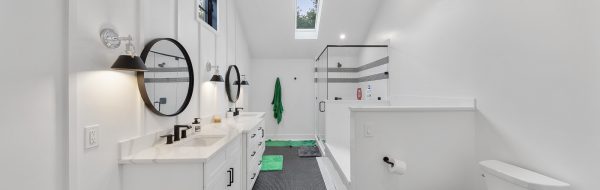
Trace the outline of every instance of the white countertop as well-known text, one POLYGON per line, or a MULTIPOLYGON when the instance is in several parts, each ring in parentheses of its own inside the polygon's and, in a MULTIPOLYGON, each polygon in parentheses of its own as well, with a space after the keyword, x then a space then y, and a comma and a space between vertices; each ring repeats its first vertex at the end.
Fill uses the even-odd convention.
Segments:
MULTIPOLYGON (((124 156, 119 161, 120 164, 140 164, 173 163, 202 163, 208 160, 243 133, 247 132, 264 119, 258 117, 240 117, 233 119, 224 119, 222 123, 205 125, 199 133, 191 134, 186 138, 167 145, 164 138, 159 142, 144 148, 137 148, 140 150, 124 156), (193 146, 191 141, 216 137, 222 137, 212 144, 208 146, 193 146)), ((136 140, 130 140, 122 143, 128 143, 128 146, 135 146, 134 143, 141 144, 144 142, 134 142, 136 140)), ((146 141, 148 140, 139 140, 146 141)))

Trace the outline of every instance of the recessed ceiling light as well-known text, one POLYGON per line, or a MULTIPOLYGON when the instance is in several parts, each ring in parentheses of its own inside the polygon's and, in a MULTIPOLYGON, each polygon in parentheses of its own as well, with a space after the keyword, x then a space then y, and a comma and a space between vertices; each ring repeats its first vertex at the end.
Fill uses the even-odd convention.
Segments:
POLYGON ((343 40, 347 37, 346 36, 345 34, 340 34, 339 38, 343 40))

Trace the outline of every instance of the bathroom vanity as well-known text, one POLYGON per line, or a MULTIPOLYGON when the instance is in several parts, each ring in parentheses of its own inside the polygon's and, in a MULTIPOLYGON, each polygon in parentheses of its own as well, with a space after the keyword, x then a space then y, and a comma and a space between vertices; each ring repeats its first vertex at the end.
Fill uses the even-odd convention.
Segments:
POLYGON ((165 138, 160 137, 170 131, 162 132, 132 139, 121 142, 121 157, 120 162, 122 170, 122 186, 124 190, 160 190, 167 189, 190 190, 247 190, 252 188, 259 174, 262 161, 262 155, 265 149, 264 132, 264 113, 242 113, 238 117, 228 119, 222 123, 205 125, 200 132, 191 134, 186 138, 167 145, 165 138))

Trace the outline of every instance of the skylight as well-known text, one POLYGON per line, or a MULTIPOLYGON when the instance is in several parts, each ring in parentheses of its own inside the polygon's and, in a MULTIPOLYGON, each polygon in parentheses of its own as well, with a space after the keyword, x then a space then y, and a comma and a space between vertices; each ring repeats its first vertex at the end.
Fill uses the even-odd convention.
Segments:
POLYGON ((296 0, 296 32, 295 39, 318 39, 319 17, 320 19, 321 4, 323 0, 296 0))

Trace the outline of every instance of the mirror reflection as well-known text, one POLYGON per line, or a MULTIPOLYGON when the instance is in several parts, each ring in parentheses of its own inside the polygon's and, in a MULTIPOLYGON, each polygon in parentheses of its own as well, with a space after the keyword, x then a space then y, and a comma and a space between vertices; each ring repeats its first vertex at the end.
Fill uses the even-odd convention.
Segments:
POLYGON ((231 103, 235 103, 239 99, 240 91, 240 75, 238 67, 235 65, 231 65, 228 69, 226 75, 225 83, 226 91, 228 98, 231 103))
POLYGON ((191 63, 185 49, 176 41, 172 39, 161 39, 153 41, 147 45, 142 54, 142 57, 149 71, 143 73, 143 84, 144 88, 141 92, 147 106, 154 112, 160 115, 169 116, 173 116, 179 114, 186 108, 193 90, 193 75, 191 63))

